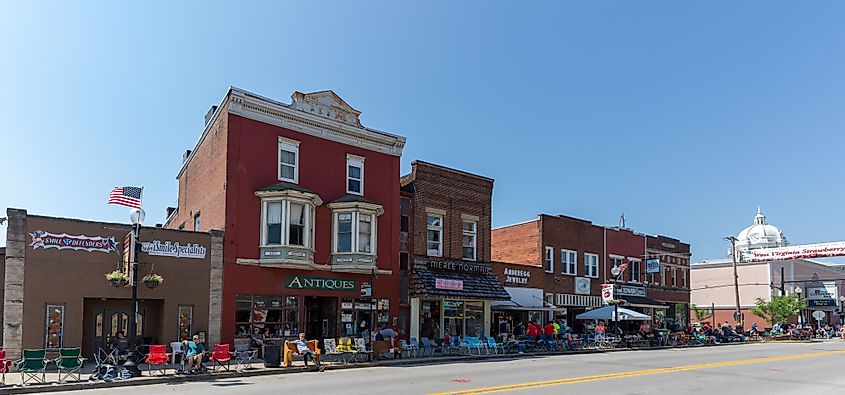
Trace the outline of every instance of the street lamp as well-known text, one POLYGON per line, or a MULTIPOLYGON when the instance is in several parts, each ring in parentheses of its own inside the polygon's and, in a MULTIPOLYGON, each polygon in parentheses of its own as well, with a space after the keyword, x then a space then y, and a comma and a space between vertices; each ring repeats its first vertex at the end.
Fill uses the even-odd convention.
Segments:
POLYGON ((141 373, 136 364, 137 348, 136 350, 137 314, 138 310, 137 301, 137 280, 138 276, 137 263, 139 247, 139 234, 141 226, 145 218, 145 213, 143 209, 139 208, 133 208, 130 212, 130 219, 133 225, 132 234, 135 246, 132 262, 129 262, 131 295, 131 303, 128 327, 129 333, 130 356, 124 366, 128 370, 132 373, 133 377, 140 377, 141 373))
POLYGON ((843 295, 839 297, 840 304, 839 319, 839 323, 842 324, 843 318, 844 314, 845 316, 845 311, 843 311, 843 308, 845 308, 845 295, 843 295))
MULTIPOLYGON (((798 321, 799 326, 800 328, 803 324, 803 309, 799 309, 798 317, 798 321)), ((803 291, 800 287, 801 286, 796 286, 794 289, 795 295, 797 293, 799 300, 803 291)))
MULTIPOLYGON (((622 273, 618 266, 614 266, 610 271, 614 279, 614 286, 619 281, 619 277, 622 273)), ((614 330, 617 334, 619 330, 618 325, 618 302, 614 304, 614 330)), ((614 297, 615 299, 615 294, 614 297)))
POLYGON ((739 327, 742 328, 743 324, 742 319, 739 290, 737 265, 736 256, 737 252, 736 247, 737 238, 732 236, 728 236, 723 238, 731 243, 731 251, 732 263, 734 279, 735 299, 736 307, 735 315, 735 319, 739 327))

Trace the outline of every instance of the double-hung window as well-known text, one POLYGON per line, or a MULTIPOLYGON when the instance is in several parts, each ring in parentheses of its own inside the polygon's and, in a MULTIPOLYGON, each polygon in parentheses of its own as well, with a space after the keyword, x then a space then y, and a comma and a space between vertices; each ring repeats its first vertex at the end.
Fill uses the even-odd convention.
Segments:
POLYGON ((346 192, 352 194, 363 195, 364 191, 364 158, 362 157, 349 154, 347 157, 347 186, 346 192))
POLYGON ((561 273, 567 275, 577 275, 577 252, 570 250, 565 250, 561 249, 561 273))
POLYGON ((441 214, 429 213, 427 215, 427 256, 442 256, 442 246, 443 221, 443 217, 441 214))
POLYGON ((358 247, 357 252, 369 254, 373 252, 373 216, 369 214, 358 213, 358 238, 357 242, 358 247))
POLYGON ((686 269, 681 269, 682 275, 682 287, 685 288, 687 287, 687 273, 686 269))
POLYGON ((546 246, 544 252, 544 266, 545 272, 550 273, 554 273, 554 248, 552 247, 546 246))
POLYGON ((201 214, 202 213, 198 212, 194 215, 194 231, 200 231, 201 229, 201 214))
POLYGON ((629 259, 630 281, 633 282, 640 282, 641 272, 641 260, 629 259))
POLYGON ((278 179, 282 181, 287 181, 295 183, 298 183, 298 174, 299 142, 281 137, 278 140, 279 160, 278 179))
POLYGON ((673 287, 677 287, 677 269, 675 268, 671 268, 671 273, 672 285, 673 287))
POLYGON ((476 261, 476 252, 477 246, 476 242, 477 238, 477 221, 473 220, 463 219, 462 232, 463 260, 476 261))
POLYGON ((598 278, 598 271, 599 265, 598 261, 599 257, 597 254, 587 253, 584 254, 585 270, 585 276, 587 277, 598 278))

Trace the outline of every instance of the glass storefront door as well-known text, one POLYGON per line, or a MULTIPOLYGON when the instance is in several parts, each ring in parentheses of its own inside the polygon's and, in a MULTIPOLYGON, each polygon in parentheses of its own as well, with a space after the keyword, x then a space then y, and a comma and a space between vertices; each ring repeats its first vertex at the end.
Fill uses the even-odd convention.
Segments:
POLYGON ((450 336, 465 336, 464 329, 464 302, 462 301, 444 300, 444 328, 446 332, 450 334, 450 336))

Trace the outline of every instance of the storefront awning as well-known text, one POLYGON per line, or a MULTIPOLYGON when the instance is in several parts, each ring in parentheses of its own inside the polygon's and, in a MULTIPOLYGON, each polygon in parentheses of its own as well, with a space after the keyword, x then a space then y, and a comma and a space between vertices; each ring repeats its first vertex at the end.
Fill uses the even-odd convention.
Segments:
POLYGON ((416 297, 450 297, 464 299, 509 300, 510 296, 494 275, 489 271, 489 266, 482 263, 472 263, 452 261, 430 261, 416 257, 411 280, 411 294, 416 297))
POLYGON ((492 306, 492 310, 501 311, 564 311, 568 309, 565 307, 548 307, 528 306, 506 305, 508 304, 502 305, 498 305, 492 306))
POLYGON ((629 307, 651 308, 658 309, 668 309, 668 305, 663 303, 646 297, 636 296, 625 296, 621 297, 626 303, 622 306, 629 307))

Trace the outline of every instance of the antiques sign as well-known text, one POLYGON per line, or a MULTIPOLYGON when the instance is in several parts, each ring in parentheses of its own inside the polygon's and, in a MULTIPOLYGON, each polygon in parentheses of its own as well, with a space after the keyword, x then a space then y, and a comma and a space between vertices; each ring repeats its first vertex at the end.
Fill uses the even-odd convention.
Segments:
POLYGON ((190 244, 182 245, 178 242, 172 242, 168 241, 162 242, 158 240, 154 240, 150 242, 141 242, 141 251, 150 255, 157 256, 163 256, 179 258, 186 258, 203 259, 206 255, 206 247, 196 244, 190 244))
POLYGON ((356 281, 353 279, 341 279, 305 276, 287 276, 285 282, 285 287, 292 289, 318 289, 325 290, 348 291, 354 291, 356 288, 356 281))
POLYGON ((59 250, 69 249, 74 250, 80 250, 90 252, 100 252, 109 253, 116 250, 116 239, 112 236, 108 237, 80 235, 56 234, 51 233, 41 230, 37 230, 29 234, 33 239, 30 245, 34 250, 39 248, 46 249, 53 248, 59 250))

